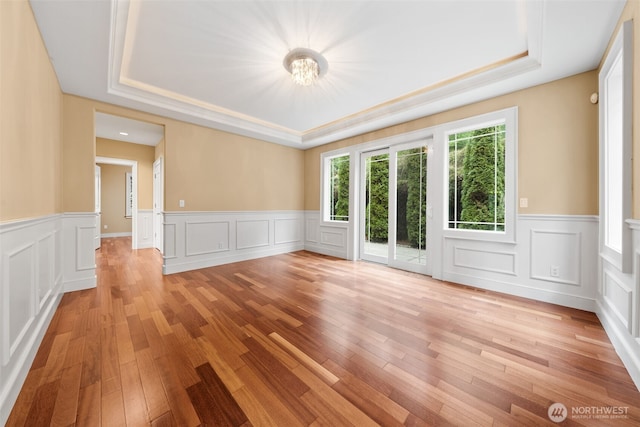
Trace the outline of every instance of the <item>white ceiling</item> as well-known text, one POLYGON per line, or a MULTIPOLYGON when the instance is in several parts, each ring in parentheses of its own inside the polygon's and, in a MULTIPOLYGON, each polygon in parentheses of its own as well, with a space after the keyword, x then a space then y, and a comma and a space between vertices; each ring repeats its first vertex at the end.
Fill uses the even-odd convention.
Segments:
POLYGON ((596 68, 626 1, 622 0, 549 0, 297 1, 136 0, 30 0, 63 91, 69 93, 304 149, 596 68), (299 47, 310 48, 322 53, 330 65, 326 74, 312 87, 295 86, 281 63, 289 50, 299 47))
POLYGON ((96 137, 122 141, 152 146, 156 146, 164 137, 164 126, 131 119, 124 117, 107 114, 99 112, 95 112, 95 133, 96 137))

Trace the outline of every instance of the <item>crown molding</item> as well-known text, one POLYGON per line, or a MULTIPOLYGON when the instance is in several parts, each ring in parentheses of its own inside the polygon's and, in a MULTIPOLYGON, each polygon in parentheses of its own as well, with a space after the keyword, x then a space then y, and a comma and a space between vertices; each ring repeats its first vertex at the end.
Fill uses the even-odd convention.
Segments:
POLYGON ((127 77, 128 63, 135 34, 139 5, 137 1, 123 0, 113 0, 111 10, 108 84, 107 93, 167 111, 169 117, 188 117, 195 123, 212 128, 301 149, 305 149, 405 122, 445 110, 443 100, 482 88, 503 80, 541 68, 541 56, 544 2, 527 2, 526 11, 528 50, 525 52, 391 100, 384 103, 315 128, 300 132, 189 97, 127 77))

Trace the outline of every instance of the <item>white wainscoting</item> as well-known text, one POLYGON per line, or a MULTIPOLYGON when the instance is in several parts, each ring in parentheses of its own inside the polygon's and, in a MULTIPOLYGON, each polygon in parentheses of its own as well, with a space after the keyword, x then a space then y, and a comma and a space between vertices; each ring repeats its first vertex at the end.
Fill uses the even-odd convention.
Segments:
POLYGON ((518 215, 517 220, 516 241, 512 243, 482 241, 459 238, 444 238, 443 253, 442 279, 450 281, 590 311, 595 311, 595 305, 598 271, 598 218, 593 216, 526 215, 518 215))
POLYGON ((64 292, 96 287, 96 275, 94 242, 96 219, 95 213, 69 213, 51 215, 39 218, 19 220, 0 224, 0 421, 0 425, 4 425, 25 379, 46 330, 64 292))
POLYGON ((603 259, 600 275, 600 283, 597 300, 597 313, 613 344, 638 388, 640 389, 640 221, 634 220, 627 221, 631 228, 633 235, 633 249, 634 259, 632 271, 627 274, 623 273, 613 265, 603 259))
POLYGON ((40 218, 23 220, 0 224, 0 313, 0 425, 4 425, 25 379, 37 350, 61 297, 63 287, 62 258, 62 224, 60 215, 52 215, 40 218))
POLYGON ((348 244, 349 238, 349 225, 336 223, 328 225, 321 222, 319 211, 305 211, 305 249, 314 252, 326 255, 347 259, 349 258, 349 248, 348 244))
POLYGON ((96 271, 94 241, 96 222, 96 215, 93 213, 66 213, 62 215, 63 245, 63 283, 65 292, 92 288, 96 286, 96 271))
POLYGON ((169 274, 294 251, 304 249, 305 223, 305 216, 303 211, 253 211, 249 212, 164 212, 164 221, 163 274, 169 274))
MULTIPOLYGON (((434 277, 445 280, 586 310, 595 311, 595 305, 598 271, 598 218, 594 216, 518 215, 517 220, 516 242, 512 243, 482 241, 460 237, 445 237, 434 245, 434 251, 441 251, 441 256, 433 258, 442 260, 442 264, 433 266, 434 277)), ((349 225, 326 225, 320 221, 320 211, 306 211, 305 216, 305 250, 349 259, 349 225)))
POLYGON ((153 210, 146 210, 138 209, 137 216, 137 241, 138 249, 150 248, 154 248, 154 242, 153 238, 154 234, 153 225, 153 210))

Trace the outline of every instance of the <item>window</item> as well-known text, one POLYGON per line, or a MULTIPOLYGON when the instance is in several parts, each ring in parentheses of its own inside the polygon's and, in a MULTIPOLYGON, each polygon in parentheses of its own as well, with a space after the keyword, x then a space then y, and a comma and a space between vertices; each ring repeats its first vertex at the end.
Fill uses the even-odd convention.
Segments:
POLYGON ((516 124, 517 108, 512 108, 444 125, 443 137, 446 149, 445 219, 445 229, 449 233, 465 233, 465 237, 472 238, 507 241, 514 241, 515 220, 516 172, 516 124))
POLYGON ((325 194, 325 220, 332 221, 341 221, 345 222, 349 220, 349 184, 350 162, 349 154, 340 156, 328 158, 324 159, 325 167, 325 184, 324 188, 325 194))
POLYGON ((600 253, 605 260, 623 272, 630 272, 632 267, 632 250, 631 233, 625 221, 632 216, 632 175, 632 145, 631 141, 632 131, 632 99, 632 60, 631 39, 632 23, 628 21, 623 24, 605 60, 599 76, 600 98, 599 106, 600 130, 600 253))
POLYGON ((475 129, 458 133, 453 133, 448 135, 449 154, 449 228, 456 229, 467 229, 497 231, 504 232, 505 204, 505 126, 503 122, 497 125, 475 129))

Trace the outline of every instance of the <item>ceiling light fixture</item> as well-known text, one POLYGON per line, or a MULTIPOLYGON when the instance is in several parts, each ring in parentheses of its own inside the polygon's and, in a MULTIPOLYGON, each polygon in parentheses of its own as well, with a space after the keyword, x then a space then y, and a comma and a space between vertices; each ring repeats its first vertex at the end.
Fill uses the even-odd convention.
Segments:
POLYGON ((309 86, 326 73, 328 68, 328 64, 325 58, 321 54, 310 49, 302 48, 297 48, 290 51, 283 60, 283 64, 285 68, 291 75, 293 81, 297 84, 303 86, 309 86))
POLYGON ((126 132, 119 132, 120 135, 126 136, 130 135, 126 132))

